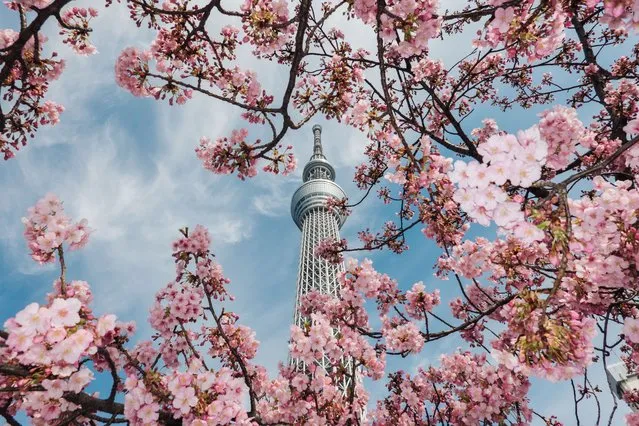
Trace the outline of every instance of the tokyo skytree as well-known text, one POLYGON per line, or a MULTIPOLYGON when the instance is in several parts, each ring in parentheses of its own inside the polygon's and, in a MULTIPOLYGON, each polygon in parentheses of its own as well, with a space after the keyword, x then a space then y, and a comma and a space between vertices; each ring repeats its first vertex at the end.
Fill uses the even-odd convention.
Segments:
MULTIPOLYGON (((296 303, 294 317, 294 323, 302 328, 305 319, 300 313, 300 301, 306 293, 314 291, 337 296, 339 292, 338 274, 344 270, 344 263, 332 264, 314 254, 316 246, 323 240, 328 239, 340 240, 339 231, 347 218, 330 211, 325 205, 329 198, 341 199, 346 197, 345 192, 334 182, 335 176, 335 170, 323 154, 321 139, 321 126, 315 125, 313 129, 314 140, 313 153, 303 171, 303 183, 293 195, 291 205, 291 212, 293 220, 302 232, 302 237, 296 293, 296 303)), ((291 363, 297 367, 302 367, 298 361, 293 359, 291 363)))
POLYGON ((323 154, 321 139, 321 128, 318 124, 313 129, 314 140, 313 153, 303 171, 303 183, 293 195, 291 205, 291 213, 294 221, 302 233, 302 238, 297 282, 296 305, 294 320, 295 325, 301 326, 303 322, 299 309, 301 298, 307 293, 313 291, 337 296, 339 291, 338 274, 345 269, 343 264, 332 264, 314 255, 315 248, 322 240, 329 239, 340 240, 339 230, 344 223, 346 218, 332 212, 326 207, 326 203, 329 198, 341 199, 346 197, 345 192, 334 182, 335 176, 335 170, 323 154))

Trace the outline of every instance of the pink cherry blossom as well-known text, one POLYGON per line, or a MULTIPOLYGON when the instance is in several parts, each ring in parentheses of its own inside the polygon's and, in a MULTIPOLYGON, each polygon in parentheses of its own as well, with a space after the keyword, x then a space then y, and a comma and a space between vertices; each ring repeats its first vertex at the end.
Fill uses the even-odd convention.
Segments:
POLYGON ((76 325, 80 320, 79 311, 81 307, 81 303, 78 299, 72 298, 68 299, 56 298, 49 309, 51 318, 51 324, 56 327, 70 327, 76 325))
POLYGON ((623 129, 626 133, 635 135, 639 134, 639 117, 638 117, 628 122, 628 123, 623 129))
POLYGON ((27 333, 33 333, 31 334, 46 332, 51 322, 51 311, 45 307, 41 307, 36 303, 32 303, 16 314, 15 321, 21 326, 20 329, 27 333))
POLYGON ((624 322, 623 332, 627 340, 633 343, 639 343, 639 320, 632 318, 626 318, 624 322))
POLYGON ((514 17, 514 10, 511 6, 506 8, 500 8, 496 10, 494 14, 494 18, 491 24, 493 28, 497 30, 502 33, 506 33, 509 29, 514 17))

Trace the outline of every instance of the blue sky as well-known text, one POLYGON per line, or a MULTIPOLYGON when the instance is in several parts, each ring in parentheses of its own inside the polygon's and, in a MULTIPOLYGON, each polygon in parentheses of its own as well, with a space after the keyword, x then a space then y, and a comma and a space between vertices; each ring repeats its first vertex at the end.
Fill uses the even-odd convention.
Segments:
MULTIPOLYGON (((51 86, 49 98, 67 107, 58 126, 40 129, 35 139, 12 160, 0 165, 3 199, 0 205, 0 317, 2 323, 31 301, 43 302, 57 271, 51 267, 37 265, 28 257, 20 220, 27 208, 48 191, 60 195, 71 218, 87 218, 94 232, 86 249, 68 254, 69 278, 89 281, 95 296, 94 308, 97 313, 115 312, 121 320, 136 320, 140 339, 150 335, 147 317, 154 293, 174 277, 170 245, 180 227, 201 224, 211 229, 213 249, 231 282, 230 290, 237 298, 230 308, 240 313, 241 321, 255 330, 261 346, 257 359, 275 373, 278 361, 286 360, 289 326, 292 319, 300 235, 289 214, 290 197, 301 182, 300 170, 288 178, 263 174, 245 183, 233 176, 216 176, 202 168, 193 151, 199 138, 228 135, 233 128, 246 125, 238 120, 238 112, 218 102, 199 96, 177 108, 149 99, 135 98, 115 85, 112 66, 119 52, 126 46, 146 47, 152 35, 135 27, 123 6, 101 9, 93 39, 100 53, 88 58, 71 55, 50 30, 51 43, 68 61, 63 77, 51 86)), ((301 165, 309 158, 312 147, 311 124, 322 124, 325 154, 337 170, 337 181, 355 201, 361 195, 352 182, 353 166, 362 161, 366 138, 344 125, 317 119, 300 131, 288 134, 283 143, 293 145, 301 165)), ((403 289, 418 281, 424 281, 428 288, 440 287, 445 299, 456 293, 452 282, 438 282, 431 273, 440 251, 417 230, 409 235, 411 250, 400 256, 385 252, 370 253, 376 267, 397 279, 403 289)), ((573 409, 570 382, 550 385, 535 382, 531 396, 541 414, 556 414, 570 426, 573 409)), ((342 230, 343 236, 357 246, 356 231, 368 227, 375 230, 395 213, 372 198, 351 216, 342 230)), ((389 363, 389 369, 403 368, 407 370, 437 362, 440 353, 452 351, 462 343, 454 337, 427 345, 422 355, 389 363)), ((513 131, 536 123, 535 111, 503 114, 489 109, 476 113, 473 125, 488 117, 496 117, 501 128, 513 131)), ((276 87, 279 80, 275 66, 261 66, 264 86, 276 87)), ((447 46, 435 45, 432 53, 448 62, 451 54, 447 46)), ((16 25, 4 10, 0 14, 1 27, 16 25)), ((605 387, 601 366, 590 377, 605 387)), ((375 396, 383 392, 383 382, 368 386, 375 396)), ((473 228, 469 237, 493 232, 484 228, 473 228)), ((593 404, 582 410, 582 418, 592 419, 593 404)), ((246 54, 247 68, 257 62, 246 54)), ((253 128, 254 137, 269 137, 253 128)), ((610 406, 611 401, 603 395, 602 406, 610 406)), ((345 32, 356 34, 356 29, 344 26, 345 32)), ((358 40, 365 46, 368 41, 358 34, 358 40)))

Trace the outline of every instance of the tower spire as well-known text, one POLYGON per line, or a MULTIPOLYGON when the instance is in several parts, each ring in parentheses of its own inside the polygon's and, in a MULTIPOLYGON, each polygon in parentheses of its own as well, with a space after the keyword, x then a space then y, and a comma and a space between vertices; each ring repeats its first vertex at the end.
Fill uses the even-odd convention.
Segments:
POLYGON ((322 129, 321 126, 316 124, 312 127, 314 138, 313 155, 311 156, 311 160, 316 159, 326 159, 323 153, 323 149, 321 139, 321 133, 322 129))
POLYGON ((321 137, 321 126, 317 125, 313 125, 313 153, 305 167, 303 173, 303 181, 306 182, 313 180, 320 179, 334 181, 335 179, 335 171, 333 167, 326 158, 323 152, 321 137))

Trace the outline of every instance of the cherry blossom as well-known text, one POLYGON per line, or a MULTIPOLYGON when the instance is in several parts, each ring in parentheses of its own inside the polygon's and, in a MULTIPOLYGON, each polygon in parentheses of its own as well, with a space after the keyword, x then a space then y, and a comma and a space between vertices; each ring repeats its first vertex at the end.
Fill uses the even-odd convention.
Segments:
POLYGON ((633 343, 639 343, 639 321, 633 318, 626 318, 624 322, 623 332, 627 340, 633 343))

